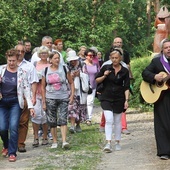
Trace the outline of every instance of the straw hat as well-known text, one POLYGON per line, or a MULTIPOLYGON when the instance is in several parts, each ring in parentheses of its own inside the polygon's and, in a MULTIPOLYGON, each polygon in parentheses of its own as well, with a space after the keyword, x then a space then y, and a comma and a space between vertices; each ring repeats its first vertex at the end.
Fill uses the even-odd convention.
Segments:
POLYGON ((74 60, 78 60, 80 58, 75 54, 77 53, 73 50, 70 50, 67 54, 67 61, 69 62, 74 60))
POLYGON ((166 6, 165 6, 161 7, 161 8, 157 15, 158 18, 165 18, 169 16, 170 16, 170 12, 169 14, 167 7, 166 9, 166 6))

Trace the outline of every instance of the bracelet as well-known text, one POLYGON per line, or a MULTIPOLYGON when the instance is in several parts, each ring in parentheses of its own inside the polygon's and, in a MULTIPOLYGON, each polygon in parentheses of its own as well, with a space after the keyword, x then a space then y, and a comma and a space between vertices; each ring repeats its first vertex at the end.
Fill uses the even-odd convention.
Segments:
POLYGON ((126 101, 130 100, 128 99, 124 100, 126 101))

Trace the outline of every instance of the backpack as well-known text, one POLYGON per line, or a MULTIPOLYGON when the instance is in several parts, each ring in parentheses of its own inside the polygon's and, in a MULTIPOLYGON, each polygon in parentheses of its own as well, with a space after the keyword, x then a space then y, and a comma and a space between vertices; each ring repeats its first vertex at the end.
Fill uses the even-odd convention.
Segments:
MULTIPOLYGON (((65 66, 63 64, 63 68, 65 73, 66 80, 67 90, 70 91, 70 89, 67 77, 67 71, 65 66)), ((48 69, 48 67, 46 67, 45 70, 44 74, 46 75, 44 77, 46 78, 47 73, 48 69)))

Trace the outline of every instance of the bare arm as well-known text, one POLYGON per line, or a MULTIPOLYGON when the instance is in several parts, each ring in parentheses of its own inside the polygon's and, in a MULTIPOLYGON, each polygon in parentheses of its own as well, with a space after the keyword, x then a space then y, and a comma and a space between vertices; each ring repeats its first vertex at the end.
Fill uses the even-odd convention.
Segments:
POLYGON ((96 78, 96 82, 99 83, 103 82, 105 78, 109 75, 111 71, 107 70, 104 72, 104 75, 100 77, 96 78))
POLYGON ((37 87, 37 83, 35 82, 31 84, 32 92, 32 102, 34 106, 36 103, 36 95, 37 87))
POLYGON ((128 106, 129 96, 129 90, 126 90, 125 93, 125 98, 124 109, 126 110, 127 109, 129 105, 128 106))

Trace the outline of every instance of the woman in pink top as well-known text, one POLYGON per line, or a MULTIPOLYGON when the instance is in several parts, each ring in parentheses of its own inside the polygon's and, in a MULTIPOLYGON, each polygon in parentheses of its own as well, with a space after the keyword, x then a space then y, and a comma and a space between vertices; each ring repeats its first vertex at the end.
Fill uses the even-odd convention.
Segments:
POLYGON ((34 107, 35 111, 37 116, 36 117, 31 119, 34 133, 33 131, 34 136, 34 140, 32 146, 34 147, 38 147, 39 145, 38 132, 40 124, 42 124, 43 134, 42 146, 43 145, 47 145, 48 143, 47 136, 48 128, 46 114, 42 108, 42 101, 41 88, 41 84, 40 84, 42 77, 41 71, 46 67, 50 66, 50 64, 48 61, 49 54, 49 50, 48 47, 44 46, 41 46, 38 51, 37 53, 41 60, 35 63, 34 64, 36 68, 39 80, 38 87, 37 85, 36 101, 36 105, 34 107))

